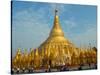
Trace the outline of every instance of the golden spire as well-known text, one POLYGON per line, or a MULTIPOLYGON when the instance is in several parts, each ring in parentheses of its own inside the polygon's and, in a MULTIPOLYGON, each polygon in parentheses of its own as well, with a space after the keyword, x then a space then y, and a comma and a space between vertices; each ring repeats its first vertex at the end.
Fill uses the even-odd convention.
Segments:
POLYGON ((38 53, 38 49, 37 47, 35 54, 36 56, 40 55, 38 53))
POLYGON ((31 56, 34 56, 34 49, 30 49, 30 52, 31 56))
POLYGON ((52 46, 53 44, 53 46, 57 45, 57 46, 61 45, 65 46, 66 45, 71 45, 72 46, 73 45, 69 40, 64 37, 64 34, 60 25, 58 13, 58 11, 59 10, 55 9, 55 13, 53 26, 50 33, 48 38, 41 44, 39 48, 41 49, 44 48, 49 45, 52 46))
POLYGON ((55 15, 54 20, 54 24, 50 34, 50 36, 64 36, 64 34, 60 25, 59 18, 58 14, 57 16, 58 11, 59 10, 55 9, 55 15))
POLYGON ((21 55, 21 51, 19 47, 18 50, 16 54, 15 59, 19 59, 21 55))
POLYGON ((22 56, 20 48, 19 47, 15 57, 15 60, 17 60, 21 61, 21 56, 22 56))
POLYGON ((21 54, 21 51, 19 47, 17 53, 17 54, 21 54))

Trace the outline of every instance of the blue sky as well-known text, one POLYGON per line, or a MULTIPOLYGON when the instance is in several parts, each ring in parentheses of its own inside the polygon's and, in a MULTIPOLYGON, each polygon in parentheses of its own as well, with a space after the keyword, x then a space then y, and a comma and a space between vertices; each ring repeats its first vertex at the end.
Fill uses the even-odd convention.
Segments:
POLYGON ((58 14, 60 19, 60 23, 65 35, 66 39, 68 39, 77 46, 80 47, 80 45, 83 46, 89 46, 89 43, 91 43, 91 46, 96 46, 97 36, 97 10, 96 6, 81 5, 65 4, 46 3, 32 2, 16 1, 13 1, 12 6, 12 51, 14 55, 17 49, 17 48, 21 48, 23 50, 25 48, 29 50, 31 48, 37 48, 42 42, 46 40, 46 39, 49 35, 51 29, 53 25, 54 15, 54 11, 56 7, 58 10, 58 14))

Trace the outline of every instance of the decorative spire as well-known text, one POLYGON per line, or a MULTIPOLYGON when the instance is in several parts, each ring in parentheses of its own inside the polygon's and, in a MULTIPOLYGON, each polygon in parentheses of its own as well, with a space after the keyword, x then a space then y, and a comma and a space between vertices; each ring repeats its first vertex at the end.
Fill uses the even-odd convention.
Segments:
POLYGON ((58 10, 56 8, 55 11, 54 23, 53 27, 51 31, 50 36, 64 36, 64 34, 60 25, 58 13, 58 10))
POLYGON ((18 48, 17 55, 21 54, 21 52, 20 48, 18 48))
POLYGON ((38 49, 37 47, 35 54, 37 57, 38 55, 38 49))
POLYGON ((55 15, 57 15, 58 10, 56 8, 55 11, 55 15))

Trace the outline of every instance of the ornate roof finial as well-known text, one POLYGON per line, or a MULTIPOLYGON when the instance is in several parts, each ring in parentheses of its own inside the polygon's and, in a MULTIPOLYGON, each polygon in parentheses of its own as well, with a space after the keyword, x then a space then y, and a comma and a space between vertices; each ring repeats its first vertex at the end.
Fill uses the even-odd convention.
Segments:
POLYGON ((56 16, 58 12, 57 5, 58 4, 55 4, 55 14, 56 16))
POLYGON ((56 8, 55 11, 55 15, 57 15, 58 10, 56 8))

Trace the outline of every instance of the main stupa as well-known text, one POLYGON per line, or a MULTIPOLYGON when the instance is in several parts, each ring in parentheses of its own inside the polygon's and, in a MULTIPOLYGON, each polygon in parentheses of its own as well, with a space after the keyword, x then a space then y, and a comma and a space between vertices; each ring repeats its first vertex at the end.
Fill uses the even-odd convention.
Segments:
POLYGON ((46 58, 50 60, 51 61, 53 65, 64 65, 66 61, 69 62, 71 62, 71 58, 72 54, 75 54, 77 57, 77 51, 75 47, 69 40, 64 37, 64 34, 60 25, 60 22, 59 17, 57 13, 58 13, 58 11, 56 8, 55 13, 55 14, 53 26, 50 33, 48 38, 40 45, 38 49, 39 49, 39 51, 40 55, 44 58, 42 59, 46 59, 46 58))
POLYGON ((61 47, 62 46, 63 47, 68 46, 72 46, 72 44, 69 40, 64 37, 64 34, 60 25, 59 18, 59 16, 57 14, 58 10, 55 10, 54 24, 51 31, 49 36, 46 41, 41 44, 39 48, 43 48, 42 47, 44 48, 48 46, 52 46, 50 47, 54 46, 57 47, 61 47))

